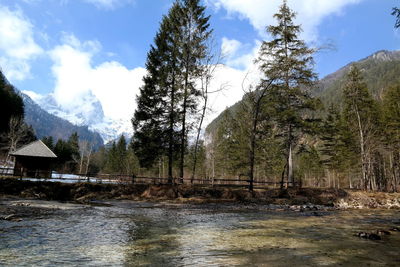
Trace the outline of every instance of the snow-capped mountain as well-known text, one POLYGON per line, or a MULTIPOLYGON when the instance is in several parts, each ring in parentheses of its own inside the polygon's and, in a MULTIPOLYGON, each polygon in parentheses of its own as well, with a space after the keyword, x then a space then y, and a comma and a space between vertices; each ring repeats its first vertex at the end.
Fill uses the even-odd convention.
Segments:
POLYGON ((99 133, 103 139, 105 143, 114 140, 123 134, 129 138, 132 134, 132 129, 130 120, 119 119, 117 120, 105 116, 101 103, 90 91, 78 102, 85 103, 72 107, 64 107, 58 103, 52 94, 50 94, 43 96, 37 95, 30 92, 23 92, 29 95, 33 100, 45 110, 51 114, 64 119, 78 126, 87 126, 91 130, 99 133))
POLYGON ((89 124, 89 129, 99 132, 106 144, 107 143, 116 139, 122 135, 123 135, 129 139, 132 135, 132 128, 130 120, 125 120, 121 119, 117 120, 114 120, 110 118, 104 117, 104 119, 100 122, 96 124, 90 125, 89 124))
POLYGON ((104 113, 101 104, 93 94, 90 91, 80 102, 85 104, 78 107, 75 106, 67 109, 58 104, 55 98, 50 94, 40 98, 36 98, 35 101, 44 109, 50 113, 65 119, 76 125, 85 125, 90 126, 102 122, 104 119, 104 113))
POLYGON ((22 92, 17 91, 22 98, 24 103, 25 116, 25 120, 27 124, 32 126, 34 130, 37 137, 40 138, 51 136, 53 137, 54 141, 61 139, 67 140, 73 132, 77 132, 80 137, 84 140, 86 140, 93 144, 94 148, 98 148, 105 143, 99 133, 89 130, 87 126, 79 126, 75 125, 68 121, 52 114, 50 114, 34 101, 27 95, 22 92))

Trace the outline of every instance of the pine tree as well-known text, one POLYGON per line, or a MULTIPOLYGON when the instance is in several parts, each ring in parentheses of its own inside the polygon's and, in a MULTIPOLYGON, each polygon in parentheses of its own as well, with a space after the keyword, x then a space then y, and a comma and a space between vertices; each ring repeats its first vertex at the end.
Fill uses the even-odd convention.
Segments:
POLYGON ((223 117, 221 125, 216 130, 213 137, 214 147, 214 161, 213 165, 216 173, 223 177, 234 176, 247 176, 248 174, 247 168, 249 164, 247 155, 249 143, 249 136, 248 131, 250 126, 248 118, 248 114, 244 108, 244 106, 238 106, 237 110, 233 112, 228 109, 224 111, 222 115, 223 117))
POLYGON ((115 142, 116 141, 113 141, 107 151, 107 155, 106 157, 107 159, 105 168, 106 172, 113 174, 117 173, 118 171, 118 167, 119 163, 117 146, 115 142))
POLYGON ((124 173, 126 172, 127 156, 127 144, 124 135, 121 135, 116 145, 117 153, 117 172, 120 173, 124 173))
POLYGON ((182 111, 181 124, 182 126, 180 140, 180 178, 183 178, 184 174, 184 161, 187 143, 186 138, 188 130, 187 123, 189 116, 197 111, 197 99, 200 95, 200 90, 196 87, 196 83, 203 73, 206 66, 202 66, 202 61, 207 55, 208 50, 207 46, 207 42, 212 32, 209 28, 209 16, 205 16, 205 7, 200 5, 200 0, 182 0, 180 4, 180 12, 177 23, 179 31, 178 36, 181 37, 178 43, 181 54, 179 60, 179 68, 181 69, 183 78, 182 98, 182 111))
POLYGON ((165 154, 168 155, 168 174, 169 182, 172 183, 172 167, 177 146, 177 138, 178 134, 177 127, 177 122, 179 117, 178 101, 179 99, 177 82, 176 78, 179 77, 179 71, 177 59, 178 49, 175 36, 176 36, 177 28, 174 22, 178 17, 179 5, 176 1, 169 11, 168 15, 163 17, 160 28, 155 37, 154 42, 147 56, 146 68, 148 73, 144 78, 144 85, 140 89, 140 93, 137 99, 138 106, 132 120, 134 131, 132 146, 138 156, 141 166, 148 168, 152 166, 157 159, 165 154))
POLYGON ((400 100, 400 85, 396 85, 388 88, 384 96, 383 101, 383 107, 385 127, 386 137, 387 143, 393 146, 400 150, 400 104, 399 106, 400 100))
POLYGON ((267 31, 272 37, 272 41, 264 41, 261 47, 259 56, 260 68, 266 78, 273 81, 271 93, 272 97, 272 103, 275 109, 276 119, 286 146, 287 168, 287 174, 289 185, 292 185, 294 181, 293 172, 293 151, 298 140, 299 135, 308 127, 306 116, 307 112, 315 108, 315 102, 307 88, 311 88, 316 78, 316 74, 313 71, 313 54, 316 50, 308 48, 303 40, 300 40, 298 36, 301 31, 300 25, 294 25, 295 13, 289 9, 285 0, 280 8, 279 12, 273 16, 278 21, 276 26, 271 25, 267 27, 267 31))
MULTIPOLYGON (((333 179, 336 179, 339 173, 348 173, 357 163, 357 139, 352 130, 348 128, 348 124, 344 119, 344 115, 337 107, 332 104, 328 109, 328 113, 322 124, 320 132, 320 137, 322 144, 320 149, 322 156, 322 162, 327 168, 333 179)), ((352 184, 350 175, 346 175, 349 176, 349 185, 351 188, 352 184)))
POLYGON ((368 163, 372 154, 372 143, 375 133, 378 129, 377 125, 377 108, 374 100, 369 93, 367 86, 364 81, 359 70, 356 66, 352 66, 347 76, 346 82, 343 88, 344 108, 345 115, 350 129, 352 129, 358 133, 358 147, 360 155, 361 169, 363 189, 372 189, 371 177, 368 172, 370 172, 368 163))
POLYGON ((137 175, 140 169, 140 166, 139 161, 131 145, 129 145, 129 146, 126 153, 126 173, 129 175, 137 175))
POLYGON ((68 143, 70 147, 71 151, 72 158, 76 163, 78 162, 80 157, 79 148, 79 137, 77 132, 75 132, 71 134, 71 135, 68 139, 68 143))
POLYGON ((321 151, 324 156, 323 162, 329 169, 334 170, 338 170, 340 163, 340 158, 339 154, 341 143, 341 135, 340 137, 341 129, 341 116, 340 112, 337 107, 332 104, 329 108, 327 116, 323 122, 321 133, 321 137, 320 137, 323 142, 321 151))
POLYGON ((54 141, 52 136, 46 136, 48 137, 44 137, 41 139, 44 144, 50 149, 53 150, 54 148, 54 141))
POLYGON ((199 95, 199 91, 196 87, 196 80, 202 73, 201 59, 205 57, 207 49, 206 42, 211 33, 208 29, 208 18, 204 14, 205 7, 201 6, 198 0, 176 0, 167 15, 163 17, 160 28, 155 37, 154 44, 148 53, 146 65, 148 73, 144 79, 144 84, 137 99, 138 106, 132 121, 134 129, 133 147, 139 158, 141 165, 145 167, 150 167, 160 158, 164 155, 168 155, 168 174, 169 182, 172 183, 172 167, 178 153, 180 151, 180 177, 183 177, 184 158, 187 144, 186 136, 189 128, 187 122, 190 116, 196 112, 196 99, 199 95))
POLYGON ((389 164, 391 176, 393 190, 397 192, 397 186, 400 180, 400 104, 400 85, 396 85, 389 88, 386 92, 383 99, 383 122, 384 128, 383 130, 384 142, 389 152, 389 164))
POLYGON ((240 133, 244 142, 243 155, 248 165, 247 175, 249 179, 249 191, 253 191, 254 175, 255 170, 257 153, 260 148, 259 145, 262 140, 268 138, 267 136, 271 134, 271 124, 270 123, 271 111, 268 104, 269 100, 269 92, 273 80, 263 80, 256 88, 250 87, 240 103, 239 114, 236 113, 237 121, 240 125, 237 129, 242 129, 240 133))
POLYGON ((54 147, 54 152, 57 156, 57 163, 59 171, 62 171, 73 172, 76 170, 76 166, 79 158, 79 154, 78 137, 77 133, 73 133, 69 138, 68 142, 61 139, 57 141, 54 147))

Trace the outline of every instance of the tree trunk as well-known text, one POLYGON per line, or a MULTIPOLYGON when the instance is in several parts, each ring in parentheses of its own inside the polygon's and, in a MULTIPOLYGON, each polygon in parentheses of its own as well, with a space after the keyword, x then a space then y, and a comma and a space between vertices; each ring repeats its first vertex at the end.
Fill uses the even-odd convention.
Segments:
POLYGON ((185 83, 184 100, 183 104, 182 121, 182 127, 181 138, 180 165, 180 172, 179 176, 182 180, 184 176, 184 160, 185 150, 186 124, 186 115, 187 97, 187 86, 185 83))
POLYGON ((92 150, 92 145, 90 145, 89 152, 88 152, 86 165, 85 174, 86 175, 88 180, 89 180, 88 174, 89 164, 90 166, 90 161, 92 150))
POLYGON ((362 181, 364 189, 364 190, 368 190, 368 186, 366 164, 365 145, 364 134, 361 121, 360 115, 357 107, 354 103, 357 118, 359 131, 360 143, 360 154, 362 169, 362 181))
POLYGON ((288 185, 289 187, 293 187, 294 179, 293 170, 292 153, 292 145, 290 141, 289 143, 289 147, 288 164, 288 185))
POLYGON ((287 168, 287 164, 288 166, 287 162, 286 162, 282 172, 281 175, 281 182, 280 189, 282 190, 284 186, 284 183, 285 171, 287 168))
POLYGON ((174 107, 175 97, 175 73, 173 73, 171 89, 171 101, 170 114, 169 137, 168 158, 168 184, 172 184, 173 182, 172 166, 173 164, 173 152, 174 138, 173 139, 174 132, 174 128, 173 130, 174 124, 174 113, 175 105, 174 107))
POLYGON ((392 184, 393 192, 397 192, 397 185, 396 170, 395 159, 394 152, 392 152, 391 154, 390 152, 389 160, 390 168, 392 173, 391 177, 392 176, 391 182, 392 184))
POLYGON ((353 188, 352 184, 351 177, 352 176, 348 175, 349 183, 349 188, 352 189, 353 188))
POLYGON ((258 119, 258 108, 257 106, 253 119, 253 124, 250 141, 249 161, 250 166, 249 171, 249 191, 253 191, 254 173, 255 156, 256 138, 256 134, 258 119))
POLYGON ((80 155, 80 163, 79 170, 79 174, 82 174, 83 162, 84 158, 84 154, 83 151, 80 155))
POLYGON ((191 35, 192 21, 190 17, 189 17, 187 29, 188 29, 187 36, 187 41, 186 45, 187 49, 186 51, 185 66, 184 91, 183 108, 182 126, 181 141, 180 174, 180 178, 183 179, 184 175, 184 161, 185 151, 186 123, 187 101, 188 97, 189 75, 189 69, 190 63, 189 61, 191 57, 191 35))
POLYGON ((207 106, 207 101, 208 99, 207 92, 205 92, 204 99, 204 105, 203 107, 199 125, 198 128, 195 145, 194 157, 193 162, 192 175, 191 180, 191 182, 192 184, 195 176, 197 160, 197 154, 199 139, 200 137, 202 124, 204 119, 207 106))

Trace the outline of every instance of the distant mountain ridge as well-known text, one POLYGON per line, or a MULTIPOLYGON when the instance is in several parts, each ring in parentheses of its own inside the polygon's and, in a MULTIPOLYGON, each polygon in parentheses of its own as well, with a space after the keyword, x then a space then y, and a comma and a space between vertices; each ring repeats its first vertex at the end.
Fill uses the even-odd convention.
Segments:
POLYGON ((52 136, 56 142, 57 139, 62 139, 66 140, 72 133, 77 132, 81 140, 86 140, 92 143, 95 148, 102 146, 104 142, 102 138, 99 133, 89 130, 87 126, 78 126, 73 124, 68 121, 51 114, 44 110, 27 95, 22 92, 18 91, 18 93, 22 98, 24 103, 25 115, 25 120, 27 124, 32 126, 38 138, 41 138, 47 136, 52 136))
MULTIPOLYGON (((352 62, 341 68, 335 72, 328 75, 319 81, 316 86, 312 91, 315 96, 320 98, 327 107, 331 103, 340 104, 342 101, 342 88, 348 72, 353 64, 357 65, 361 72, 371 94, 377 99, 381 99, 385 89, 396 84, 400 84, 400 50, 394 51, 380 50, 367 57, 355 62, 352 62)), ((218 126, 223 117, 224 111, 207 126, 207 132, 210 132, 218 126)), ((234 112, 238 107, 241 101, 228 108, 229 110, 234 112)))
POLYGON ((351 66, 354 64, 359 68, 363 75, 364 80, 369 88, 370 92, 375 98, 380 99, 385 89, 395 84, 400 83, 400 51, 394 51, 380 50, 369 56, 358 61, 350 63, 333 73, 328 75, 319 81, 314 94, 322 99, 325 104, 334 103, 341 103, 342 87, 351 66))

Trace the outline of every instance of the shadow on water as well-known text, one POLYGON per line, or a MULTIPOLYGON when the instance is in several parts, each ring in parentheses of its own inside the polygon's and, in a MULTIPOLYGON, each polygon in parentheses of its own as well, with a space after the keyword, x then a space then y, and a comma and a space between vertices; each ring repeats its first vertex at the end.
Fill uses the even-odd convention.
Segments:
POLYGON ((271 211, 259 206, 253 207, 229 205, 167 205, 131 202, 119 202, 115 201, 94 206, 75 205, 53 202, 58 208, 38 216, 25 217, 21 222, 0 221, 0 265, 4 266, 29 265, 52 266, 57 265, 86 266, 187 266, 191 265, 210 266, 244 266, 255 265, 278 266, 308 266, 323 265, 327 266, 382 265, 396 266, 400 264, 398 253, 400 246, 400 232, 394 232, 379 241, 365 240, 353 235, 361 231, 372 231, 391 228, 400 218, 400 212, 395 210, 375 210, 315 212, 271 211))

